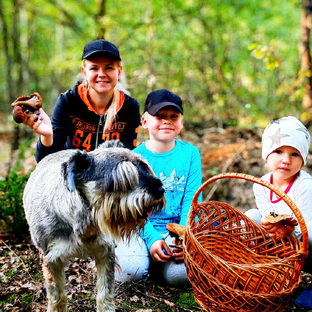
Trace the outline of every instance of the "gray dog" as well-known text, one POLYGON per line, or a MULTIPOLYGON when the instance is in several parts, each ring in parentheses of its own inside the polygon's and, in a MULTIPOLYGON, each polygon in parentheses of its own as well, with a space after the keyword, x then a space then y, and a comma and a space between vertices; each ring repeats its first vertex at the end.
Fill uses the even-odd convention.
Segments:
POLYGON ((65 268, 71 258, 92 256, 95 260, 97 271, 97 311, 115 311, 114 294, 115 240, 124 239, 129 239, 138 229, 142 229, 148 216, 154 211, 160 211, 164 203, 164 190, 161 182, 155 175, 149 164, 138 155, 131 151, 120 147, 121 143, 104 143, 97 149, 89 153, 76 150, 67 150, 58 152, 45 157, 37 166, 26 185, 23 198, 25 212, 33 242, 41 252, 43 259, 43 272, 46 283, 49 312, 59 312, 66 311, 67 297, 65 291, 65 268))

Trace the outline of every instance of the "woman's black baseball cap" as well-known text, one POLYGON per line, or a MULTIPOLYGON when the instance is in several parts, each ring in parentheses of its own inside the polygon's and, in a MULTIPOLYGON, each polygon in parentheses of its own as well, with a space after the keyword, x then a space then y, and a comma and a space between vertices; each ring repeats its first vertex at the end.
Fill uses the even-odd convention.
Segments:
POLYGON ((99 55, 109 55, 109 56, 121 61, 120 55, 118 50, 115 45, 110 42, 103 39, 99 39, 91 42, 87 44, 84 48, 83 52, 82 59, 87 59, 94 56, 99 55))

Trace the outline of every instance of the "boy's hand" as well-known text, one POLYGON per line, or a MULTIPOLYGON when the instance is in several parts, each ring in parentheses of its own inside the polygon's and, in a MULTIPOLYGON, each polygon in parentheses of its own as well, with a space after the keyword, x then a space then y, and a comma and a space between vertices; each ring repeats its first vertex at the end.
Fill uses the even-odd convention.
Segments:
POLYGON ((159 240, 157 240, 151 245, 150 250, 150 254, 154 262, 168 262, 171 258, 171 253, 170 249, 166 243, 165 240, 161 239, 159 240))
POLYGON ((183 248, 181 241, 176 238, 174 238, 173 244, 182 248, 173 248, 172 251, 172 256, 176 262, 183 262, 184 260, 183 251, 182 246, 183 248))

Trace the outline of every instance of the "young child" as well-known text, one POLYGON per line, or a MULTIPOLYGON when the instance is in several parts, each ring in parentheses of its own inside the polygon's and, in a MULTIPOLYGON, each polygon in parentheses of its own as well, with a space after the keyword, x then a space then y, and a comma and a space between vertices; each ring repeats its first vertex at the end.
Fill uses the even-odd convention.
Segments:
POLYGON ((108 140, 115 140, 119 139, 127 148, 133 149, 136 145, 136 140, 140 122, 139 106, 138 102, 118 89, 117 84, 122 71, 121 58, 118 50, 111 42, 101 39, 89 43, 84 47, 82 58, 82 72, 84 76, 84 80, 73 86, 73 88, 60 95, 56 103, 52 116, 52 122, 47 114, 41 108, 36 116, 28 119, 28 125, 36 132, 41 135, 37 145, 36 156, 37 163, 47 155, 63 149, 70 149, 72 148, 90 151, 94 149, 101 143, 108 140))
POLYGON ((142 117, 142 127, 149 131, 149 139, 133 150, 141 154, 151 165, 155 173, 162 181, 166 190, 166 208, 159 214, 152 215, 148 220, 141 236, 145 244, 138 239, 135 247, 131 250, 134 240, 130 241, 130 247, 123 243, 117 246, 116 253, 122 270, 120 275, 116 277, 117 282, 129 279, 138 280, 147 272, 149 263, 146 258, 150 255, 155 273, 161 275, 168 284, 173 285, 189 284, 183 259, 183 250, 169 246, 176 245, 176 240, 170 237, 166 228, 167 223, 177 223, 185 226, 187 217, 194 194, 202 183, 201 162, 199 151, 196 147, 190 144, 176 139, 183 127, 182 115, 183 111, 181 98, 168 90, 162 89, 149 94, 145 103, 144 113, 142 117), (143 255, 139 261, 134 257, 139 254, 143 255), (141 246, 141 252, 138 251, 138 246, 141 246), (141 266, 142 260, 145 261, 141 266))
MULTIPOLYGON (((291 116, 272 121, 264 131, 262 139, 262 158, 267 162, 270 172, 263 176, 262 179, 271 183, 286 193, 293 201, 301 212, 308 228, 310 249, 309 258, 312 258, 312 179, 311 175, 301 169, 307 162, 307 158, 309 151, 311 137, 307 129, 299 120, 291 116)), ((300 226, 284 225, 281 221, 276 224, 271 224, 266 220, 266 216, 273 212, 277 214, 286 214, 294 216, 294 214, 287 204, 282 199, 277 197, 274 192, 265 187, 258 184, 254 184, 253 189, 256 201, 257 209, 251 209, 246 212, 247 216, 263 226, 269 232, 270 236, 274 236, 283 237, 290 233, 301 239, 301 233, 300 226)))

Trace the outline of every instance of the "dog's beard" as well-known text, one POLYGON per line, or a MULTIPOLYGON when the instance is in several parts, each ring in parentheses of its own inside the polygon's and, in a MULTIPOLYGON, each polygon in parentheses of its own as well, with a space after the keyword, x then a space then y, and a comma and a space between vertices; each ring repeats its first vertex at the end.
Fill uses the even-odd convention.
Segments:
POLYGON ((94 210, 92 211, 94 223, 98 225, 101 232, 107 235, 111 235, 115 240, 124 239, 128 239, 135 233, 144 228, 148 214, 151 210, 156 213, 161 211, 164 203, 164 199, 158 200, 156 201, 152 199, 150 195, 144 192, 144 190, 136 189, 137 190, 127 193, 106 193, 104 197, 100 197, 94 198, 94 202, 90 203, 94 210))

